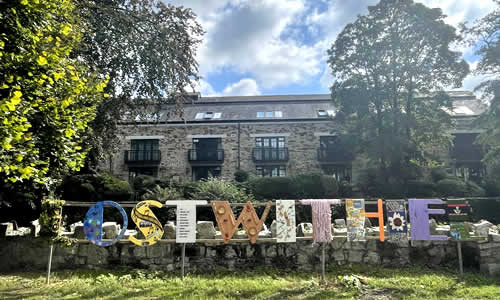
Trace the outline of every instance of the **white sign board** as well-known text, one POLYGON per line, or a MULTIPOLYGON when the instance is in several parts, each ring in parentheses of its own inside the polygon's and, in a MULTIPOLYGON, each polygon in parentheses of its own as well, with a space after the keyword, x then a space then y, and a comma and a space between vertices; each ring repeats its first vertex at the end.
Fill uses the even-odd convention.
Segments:
POLYGON ((277 233, 277 243, 296 242, 296 231, 295 208, 295 200, 276 200, 276 219, 277 225, 276 229, 277 233))
POLYGON ((207 201, 191 201, 166 201, 166 205, 177 205, 176 222, 176 243, 196 243, 196 205, 200 205, 207 204, 207 201))

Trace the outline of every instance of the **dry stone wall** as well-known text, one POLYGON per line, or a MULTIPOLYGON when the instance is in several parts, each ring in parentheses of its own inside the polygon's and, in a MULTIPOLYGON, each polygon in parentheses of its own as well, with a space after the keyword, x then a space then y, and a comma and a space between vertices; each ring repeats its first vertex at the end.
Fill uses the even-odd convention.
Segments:
MULTIPOLYGON (((203 222, 199 227, 198 238, 210 238, 195 244, 186 244, 186 270, 191 271, 198 270, 202 271, 223 268, 234 270, 245 268, 270 267, 283 269, 312 270, 320 270, 321 245, 315 244, 310 240, 299 240, 295 243, 276 243, 270 238, 271 232, 265 231, 264 238, 251 245, 247 240, 231 241, 228 245, 213 238, 218 236, 210 222, 203 222)), ((363 264, 402 267, 411 265, 442 266, 457 267, 457 252, 456 243, 451 241, 409 241, 393 243, 389 241, 381 242, 373 239, 360 242, 348 242, 345 237, 336 236, 330 244, 325 245, 327 265, 331 267, 338 265, 363 264)), ((158 270, 175 271, 180 269, 181 253, 181 244, 175 244, 175 240, 163 240, 153 246, 145 247, 138 247, 124 239, 109 247, 101 248, 89 243, 76 243, 69 247, 56 246, 53 261, 53 269, 73 269, 77 268, 104 269, 120 266, 158 270)), ((49 246, 45 240, 28 236, 8 236, 1 238, 0 249, 0 271, 25 270, 44 270, 47 265, 49 246)), ((490 229, 488 240, 477 242, 463 242, 464 266, 475 267, 488 275, 500 276, 500 235, 490 229)), ((298 225, 298 235, 307 238, 312 234, 308 223, 298 225)), ((164 238, 176 238, 172 223, 165 225, 166 231, 164 238)), ((237 233, 236 238, 246 239, 244 233, 237 233)), ((343 230, 335 228, 334 233, 338 233, 343 230)), ((75 231, 79 230, 77 225, 75 231)))

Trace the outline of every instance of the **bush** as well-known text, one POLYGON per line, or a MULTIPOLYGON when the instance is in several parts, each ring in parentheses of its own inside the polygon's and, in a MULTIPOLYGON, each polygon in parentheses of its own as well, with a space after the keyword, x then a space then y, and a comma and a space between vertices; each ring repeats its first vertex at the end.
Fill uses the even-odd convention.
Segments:
POLYGON ((298 189, 291 177, 262 177, 250 180, 248 184, 249 190, 255 197, 256 199, 261 200, 284 199, 298 199, 298 189))
POLYGON ((431 177, 434 183, 447 178, 451 176, 449 175, 444 167, 436 167, 431 169, 431 177))
POLYGON ((234 180, 237 182, 246 182, 248 180, 249 176, 249 174, 245 171, 241 170, 237 170, 234 174, 234 180))
POLYGON ((241 202, 254 201, 253 195, 245 193, 246 191, 236 186, 230 182, 225 181, 221 179, 215 178, 210 178, 210 179, 199 181, 194 187, 194 191, 190 195, 190 199, 209 200, 225 201, 234 202, 241 202))
POLYGON ((476 197, 481 197, 485 196, 486 193, 484 189, 474 182, 472 181, 467 181, 466 184, 467 190, 465 195, 463 196, 476 197))
POLYGON ((500 196, 500 177, 496 177, 490 176, 492 177, 487 177, 484 181, 484 187, 486 195, 490 197, 495 196, 500 196))
POLYGON ((102 173, 101 176, 103 180, 103 193, 105 200, 121 201, 125 201, 130 200, 133 194, 130 186, 128 182, 117 178, 108 173, 102 173))
POLYGON ((406 196, 410 198, 415 197, 430 197, 434 196, 435 185, 431 182, 429 182, 421 180, 410 180, 409 182, 408 180, 406 187, 407 191, 406 192, 406 196))
POLYGON ((137 197, 141 198, 143 194, 150 190, 154 189, 157 184, 156 185, 156 180, 154 177, 146 175, 139 175, 134 178, 133 183, 133 189, 137 197))
POLYGON ((142 196, 142 200, 154 200, 162 202, 169 200, 177 200, 182 198, 182 197, 181 193, 176 189, 172 188, 165 187, 167 188, 163 188, 158 185, 156 185, 154 189, 148 191, 143 195, 142 196))
POLYGON ((300 199, 329 198, 334 198, 338 197, 338 185, 335 179, 331 177, 320 174, 316 174, 302 174, 292 177, 293 182, 297 188, 297 193, 296 198, 300 199))
POLYGON ((467 189, 467 184, 462 180, 458 178, 446 178, 448 179, 443 179, 437 182, 436 187, 436 191, 437 195, 443 197, 452 196, 461 197, 465 196, 468 190, 467 189))

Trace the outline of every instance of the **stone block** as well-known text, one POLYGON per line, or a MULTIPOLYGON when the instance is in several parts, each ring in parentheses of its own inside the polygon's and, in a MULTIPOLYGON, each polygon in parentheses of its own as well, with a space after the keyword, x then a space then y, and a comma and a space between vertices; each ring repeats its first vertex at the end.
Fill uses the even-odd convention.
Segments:
POLYGON ((9 235, 13 232, 14 228, 13 227, 13 223, 9 222, 5 222, 7 223, 0 223, 0 237, 4 237, 9 235))
POLYGON ((489 241, 493 242, 500 243, 500 234, 496 233, 490 233, 489 236, 489 241))
POLYGON ((296 236, 299 237, 312 237, 313 233, 313 230, 312 223, 300 223, 297 227, 296 232, 296 236))
POLYGON ((87 260, 87 264, 89 265, 93 265, 98 266, 107 264, 108 253, 106 249, 102 247, 100 247, 93 245, 88 245, 87 260))
POLYGON ((198 221, 196 226, 197 232, 197 238, 200 239, 214 239, 215 237, 216 231, 214 225, 212 221, 198 221))
POLYGON ((363 262, 369 264, 380 264, 381 258, 380 260, 380 256, 377 252, 373 251, 368 251, 370 252, 367 252, 363 259, 363 262))
POLYGON ((74 229, 74 233, 73 237, 76 239, 86 239, 86 237, 84 231, 84 227, 83 223, 78 223, 73 227, 74 229))
POLYGON ((270 227, 271 231, 271 234, 272 238, 276 238, 277 236, 277 221, 275 220, 274 219, 270 227))
POLYGON ((344 219, 335 219, 335 222, 334 220, 335 227, 340 228, 345 228, 346 226, 346 220, 344 219))
POLYGON ((32 220, 30 228, 31 232, 31 236, 34 237, 38 237, 39 235, 40 230, 41 226, 39 225, 39 221, 38 219, 33 221, 32 220))
POLYGON ((174 223, 170 221, 166 224, 164 225, 163 230, 164 230, 163 239, 175 239, 176 237, 176 227, 174 223))
POLYGON ((164 249, 162 244, 158 244, 158 243, 151 246, 145 247, 146 249, 146 256, 149 258, 158 258, 164 256, 164 249))
POLYGON ((430 234, 433 235, 437 235, 437 231, 436 230, 438 225, 437 224, 436 220, 432 218, 428 220, 430 221, 429 222, 430 234))
POLYGON ((119 224, 118 226, 116 222, 105 222, 102 224, 103 238, 104 239, 114 239, 118 234, 120 230, 119 224))
POLYGON ((480 267, 481 272, 487 274, 491 276, 496 276, 500 275, 500 263, 490 263, 488 264, 481 264, 480 267))
POLYGON ((360 250, 349 250, 348 254, 348 258, 347 260, 351 263, 360 263, 363 261, 364 251, 360 250))
POLYGON ((490 227, 494 226, 493 224, 488 221, 484 220, 481 220, 481 221, 472 225, 473 227, 474 232, 476 236, 488 236, 490 227))
POLYGON ((342 250, 336 250, 338 251, 334 251, 332 256, 331 257, 336 261, 344 261, 345 259, 344 251, 342 250))

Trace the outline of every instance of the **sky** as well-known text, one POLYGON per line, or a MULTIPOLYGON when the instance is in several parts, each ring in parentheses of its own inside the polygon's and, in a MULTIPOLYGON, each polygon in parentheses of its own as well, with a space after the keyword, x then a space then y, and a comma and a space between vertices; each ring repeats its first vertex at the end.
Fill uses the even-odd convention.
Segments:
MULTIPOLYGON (((168 0, 171 4, 192 8, 206 33, 197 54, 201 79, 195 88, 204 96, 232 96, 329 93, 329 88, 334 81, 327 63, 327 52, 345 25, 354 21, 358 15, 368 14, 367 6, 376 4, 379 0, 177 0, 168 0)), ((490 0, 415 0, 429 7, 440 7, 447 16, 445 22, 454 26, 462 22, 472 22, 495 9, 495 4, 490 0)), ((455 49, 461 50, 464 58, 474 70, 478 58, 473 49, 458 45, 455 49)), ((461 90, 472 90, 483 78, 479 75, 469 75, 464 81, 461 90)))

